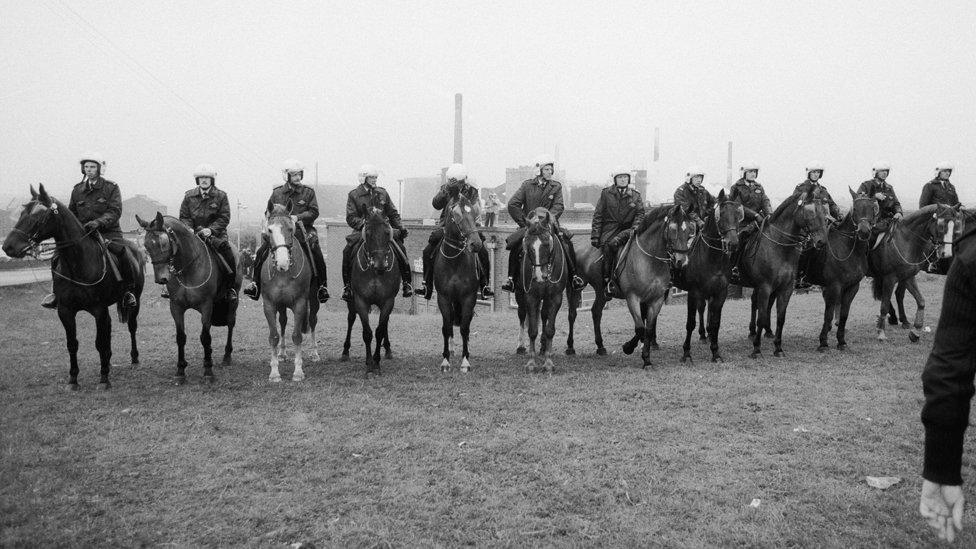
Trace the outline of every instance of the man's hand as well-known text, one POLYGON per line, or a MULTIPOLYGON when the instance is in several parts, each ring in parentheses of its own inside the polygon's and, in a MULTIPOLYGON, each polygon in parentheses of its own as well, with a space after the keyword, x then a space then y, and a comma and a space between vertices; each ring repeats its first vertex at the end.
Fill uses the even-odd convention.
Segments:
POLYGON ((885 194, 878 192, 880 193, 875 193, 874 198, 877 200, 883 200, 886 198, 885 194))
POLYGON ((204 228, 198 231, 198 235, 202 238, 207 238, 211 236, 212 232, 210 228, 204 228))
POLYGON ((92 232, 97 231, 100 226, 99 222, 95 220, 85 222, 84 228, 88 233, 92 232))
POLYGON ((600 247, 600 243, 599 239, 590 239, 590 243, 593 248, 595 248, 599 249, 600 247))
POLYGON ((399 239, 403 240, 404 239, 408 236, 408 231, 406 228, 403 228, 399 229, 399 239))
POLYGON ((938 484, 924 479, 922 486, 919 509, 920 514, 925 518, 929 526, 938 532, 939 539, 945 539, 950 542, 954 541, 958 532, 962 531, 962 520, 965 502, 961 487, 938 484))
POLYGON ((893 215, 893 219, 898 220, 902 219, 903 215, 901 212, 897 212, 893 215))

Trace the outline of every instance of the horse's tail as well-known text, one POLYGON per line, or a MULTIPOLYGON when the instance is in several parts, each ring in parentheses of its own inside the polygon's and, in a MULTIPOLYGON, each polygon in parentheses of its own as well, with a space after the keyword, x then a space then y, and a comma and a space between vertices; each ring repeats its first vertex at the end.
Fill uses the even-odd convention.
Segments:
POLYGON ((874 299, 880 301, 882 298, 882 294, 883 280, 881 276, 874 276, 872 279, 872 291, 874 299))
POLYGON ((125 307, 121 301, 117 305, 118 322, 123 323, 127 323, 129 318, 130 313, 129 308, 125 307))

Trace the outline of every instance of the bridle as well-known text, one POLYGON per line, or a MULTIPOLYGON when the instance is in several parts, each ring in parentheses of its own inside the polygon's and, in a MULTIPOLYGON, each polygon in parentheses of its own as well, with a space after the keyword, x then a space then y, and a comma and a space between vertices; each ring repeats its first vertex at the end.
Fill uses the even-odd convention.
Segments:
POLYGON ((361 270, 364 272, 371 269, 381 273, 389 272, 393 269, 394 263, 394 253, 392 247, 392 235, 388 242, 385 250, 366 250, 367 236, 366 226, 365 223, 361 230, 361 244, 357 253, 357 261, 361 270), (382 253, 379 263, 375 254, 382 253), (385 269, 380 266, 384 264, 388 265, 385 269), (369 265, 364 264, 364 255, 367 264, 369 265))
MULTIPOLYGON (((15 227, 10 231, 25 235, 28 245, 24 252, 30 255, 36 259, 39 258, 40 241, 45 240, 39 235, 52 216, 56 216, 60 214, 58 204, 52 201, 51 206, 45 206, 38 202, 37 204, 46 208, 43 218, 32 225, 36 228, 31 234, 21 229, 15 227)), ((75 246, 86 238, 97 231, 93 229, 82 234, 80 237, 55 244, 54 250, 60 250, 75 246)), ((32 203, 28 203, 25 207, 30 205, 32 203)))
MULTIPOLYGON (((169 271, 180 286, 186 289, 194 289, 202 287, 210 281, 214 270, 213 260, 204 243, 204 253, 208 259, 208 273, 206 277, 201 283, 194 285, 187 285, 182 278, 183 272, 199 259, 200 254, 196 255, 180 268, 175 264, 180 250, 178 238, 172 228, 165 226, 161 229, 146 229, 158 234, 159 247, 166 255, 160 259, 156 259, 150 251, 151 262, 154 267, 166 264, 169 271)), ((193 232, 193 236, 203 241, 197 234, 193 232)))
MULTIPOLYGON (((565 273, 566 265, 565 259, 562 261, 560 274, 553 279, 552 273, 558 247, 558 254, 563 255, 566 253, 558 236, 554 234, 552 227, 548 225, 538 225, 544 229, 530 230, 526 232, 526 236, 523 240, 523 256, 529 258, 532 269, 539 268, 542 272, 543 283, 553 284, 557 284, 561 282, 565 273), (546 236, 543 235, 547 235, 551 242, 551 251, 549 255, 549 260, 546 264, 541 262, 530 246, 529 235, 541 241, 545 240, 546 236)), ((530 277, 530 280, 525 280, 525 273, 523 269, 523 288, 527 289, 534 277, 530 277)))
POLYGON ((458 200, 451 209, 450 222, 445 224, 444 233, 439 250, 440 254, 447 259, 455 259, 468 249, 467 245, 468 239, 477 229, 472 223, 472 230, 464 231, 459 220, 454 218, 456 212, 458 216, 463 218, 463 214, 455 211, 461 205, 458 200), (453 240, 449 231, 453 226, 457 232, 457 240, 453 240), (449 248, 455 251, 454 255, 449 255, 444 251, 445 247, 449 248))

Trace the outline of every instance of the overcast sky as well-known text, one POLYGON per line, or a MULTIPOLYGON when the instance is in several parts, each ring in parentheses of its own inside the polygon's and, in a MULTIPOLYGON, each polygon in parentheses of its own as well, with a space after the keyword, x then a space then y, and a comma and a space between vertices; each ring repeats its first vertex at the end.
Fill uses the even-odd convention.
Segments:
POLYGON ((176 208, 198 162, 216 164, 219 186, 257 211, 278 182, 280 163, 291 156, 306 162, 308 183, 318 161, 320 181, 353 184, 359 165, 372 162, 382 170, 381 184, 395 189, 398 178, 434 175, 453 158, 453 93, 464 93, 464 161, 482 186, 503 183, 506 167, 529 163, 539 153, 556 151, 569 179, 603 183, 618 164, 650 169, 652 198, 669 197, 691 163, 707 169, 706 183, 725 183, 726 144, 731 139, 735 161, 753 159, 761 164, 760 179, 774 196, 785 196, 804 176, 804 164, 813 158, 826 164, 824 181, 840 203, 849 203, 846 188, 870 177, 871 163, 882 158, 893 164, 890 180, 911 208, 937 161, 950 160, 957 166, 953 178, 965 203, 976 203, 976 10, 971 2, 436 2, 38 1, 0 0, 0 185, 4 195, 42 180, 61 198, 80 177, 76 160, 85 150, 101 151, 108 159, 107 176, 120 184, 125 197, 145 192, 176 208), (662 133, 661 161, 653 163, 653 130, 658 125, 662 133))

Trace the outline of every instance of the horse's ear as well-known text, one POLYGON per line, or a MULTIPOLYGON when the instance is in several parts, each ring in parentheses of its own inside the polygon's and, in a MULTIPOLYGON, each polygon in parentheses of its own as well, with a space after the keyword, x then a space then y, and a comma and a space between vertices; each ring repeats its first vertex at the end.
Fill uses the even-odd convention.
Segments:
POLYGON ((157 211, 156 214, 155 218, 153 222, 155 226, 161 229, 162 229, 164 222, 161 212, 157 211))
POLYGON ((723 202, 726 201, 726 197, 725 188, 721 189, 719 194, 718 196, 718 200, 723 202))
POLYGON ((850 186, 848 186, 848 189, 852 197, 852 198, 856 199, 857 198, 857 194, 854 192, 850 186))
POLYGON ((51 205, 51 199, 44 187, 43 184, 39 184, 39 188, 37 198, 39 202, 47 206, 51 205))
POLYGON ((954 206, 953 207, 954 211, 959 212, 961 209, 961 203, 959 203, 954 206))
POLYGON ((33 185, 31 185, 29 186, 31 194, 33 200, 36 200, 38 196, 38 194, 33 185))
POLYGON ((148 229, 149 225, 149 223, 144 220, 137 214, 135 214, 135 218, 138 224, 144 229, 148 229))

